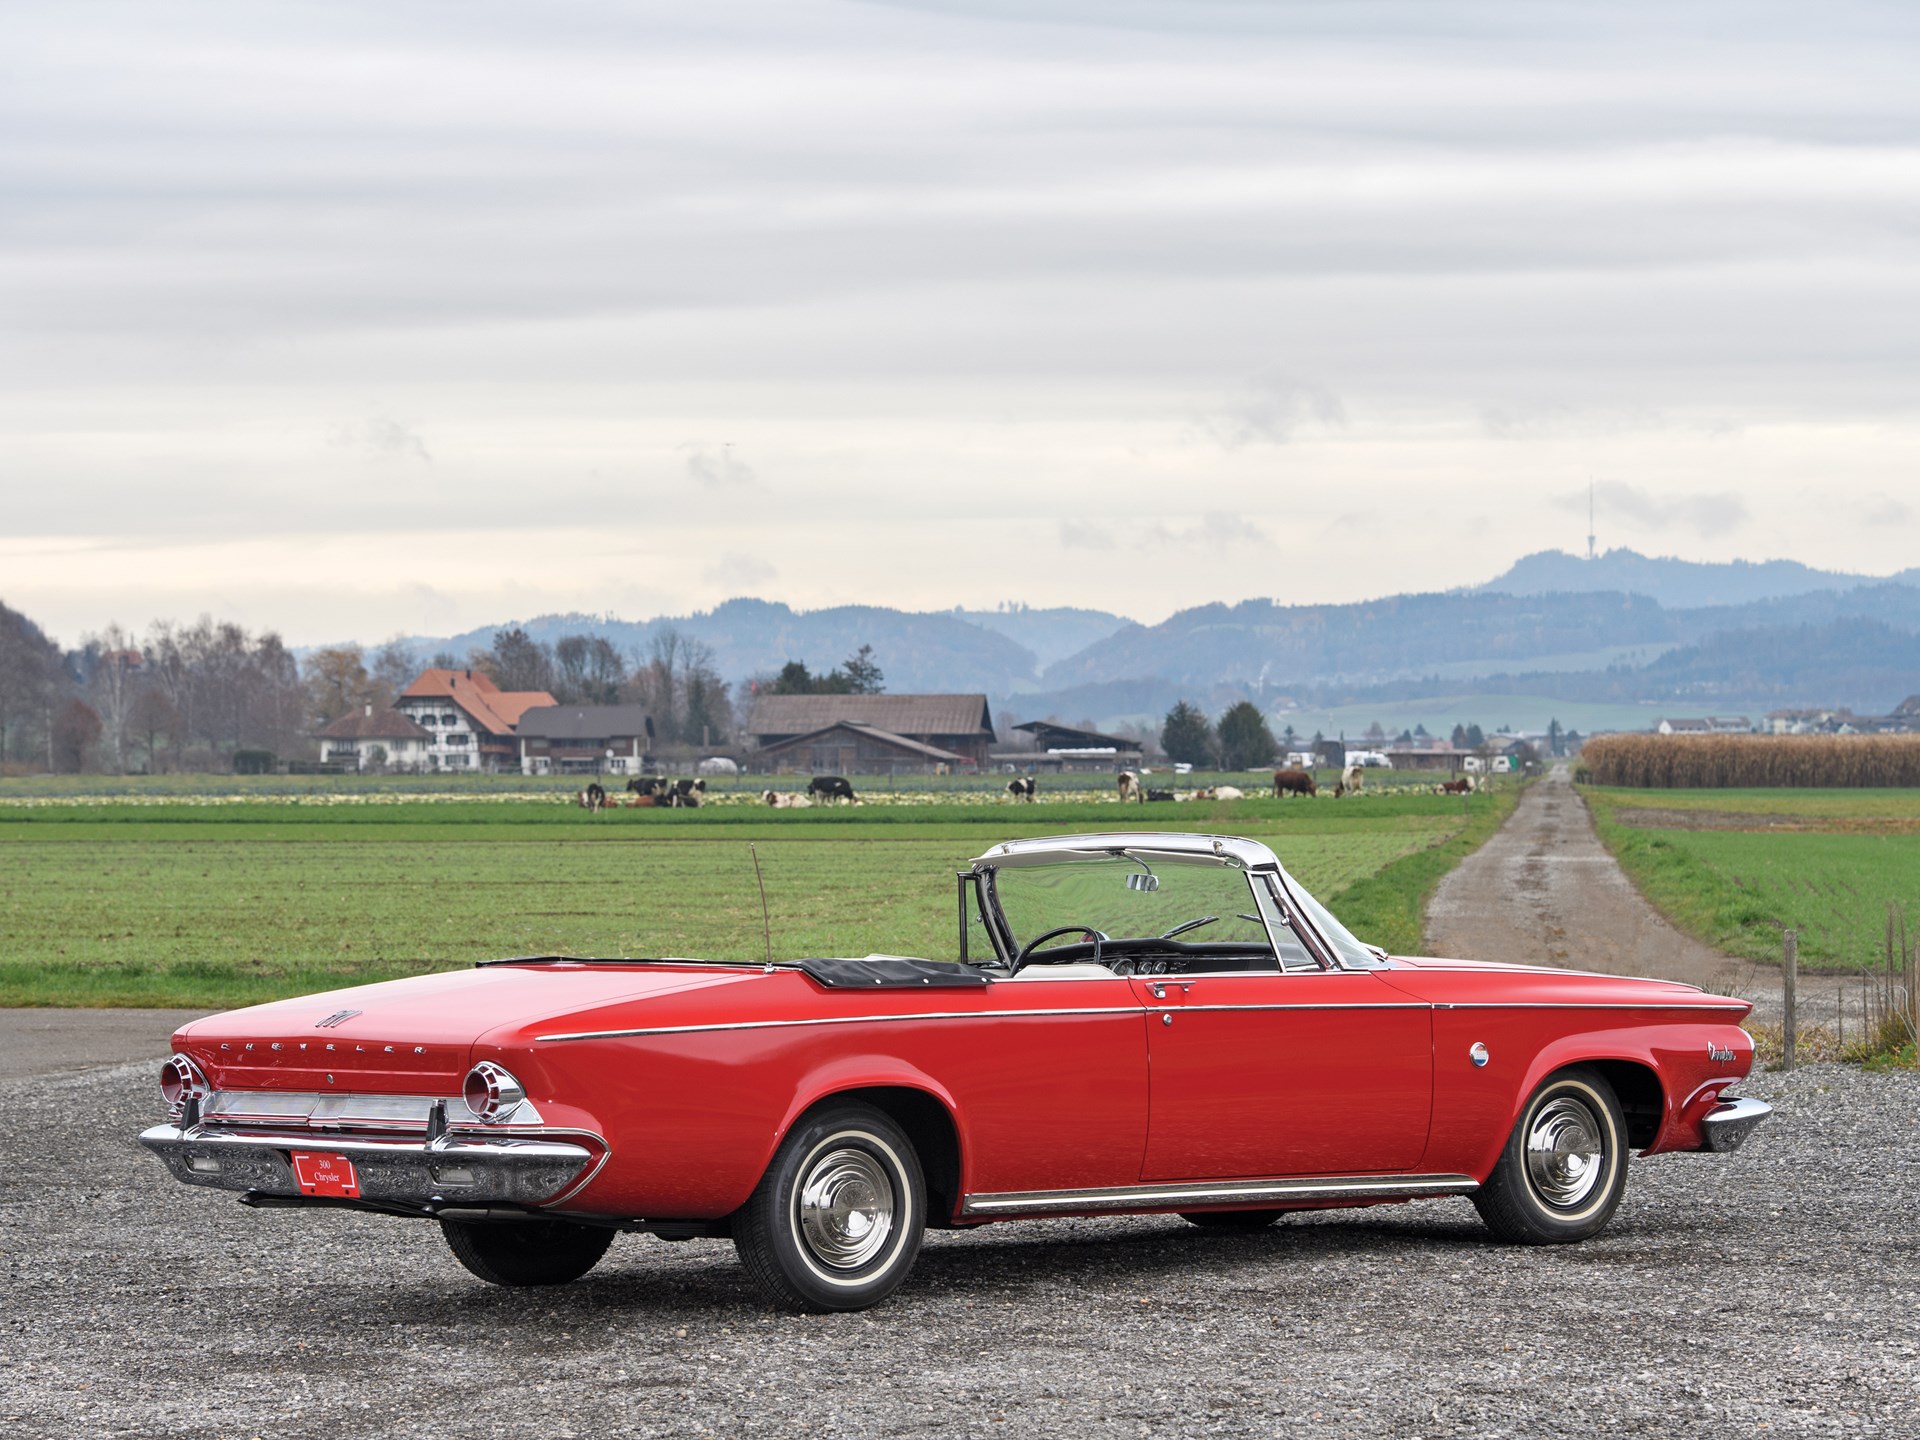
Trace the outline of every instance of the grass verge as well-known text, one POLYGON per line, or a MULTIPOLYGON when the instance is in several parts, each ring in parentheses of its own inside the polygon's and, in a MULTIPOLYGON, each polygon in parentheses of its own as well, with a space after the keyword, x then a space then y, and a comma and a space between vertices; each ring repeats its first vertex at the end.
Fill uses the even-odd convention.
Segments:
POLYGON ((1427 903, 1445 875, 1492 837, 1516 807, 1521 791, 1516 786, 1474 796, 1465 823, 1422 848, 1394 860, 1370 876, 1361 878, 1329 899, 1340 919, 1360 938, 1397 954, 1417 954, 1425 952, 1424 917, 1427 903))

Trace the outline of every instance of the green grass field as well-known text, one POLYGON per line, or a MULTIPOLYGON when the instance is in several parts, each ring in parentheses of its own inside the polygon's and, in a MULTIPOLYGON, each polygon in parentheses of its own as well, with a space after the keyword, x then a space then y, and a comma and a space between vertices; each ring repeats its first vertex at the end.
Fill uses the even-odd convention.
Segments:
POLYGON ((1778 962, 1784 928, 1798 929, 1801 964, 1814 968, 1855 971, 1881 965, 1889 903, 1908 907, 1910 925, 1920 925, 1920 792, 1909 790, 1795 790, 1647 791, 1589 788, 1586 792, 1603 840, 1650 899, 1680 926, 1733 955, 1778 962))
POLYGON ((1352 922, 1365 937, 1399 950, 1419 947, 1419 906, 1437 878, 1512 807, 1509 792, 1460 801, 1412 793, 1344 801, 1253 801, 1122 808, 1108 800, 1017 806, 928 797, 928 803, 784 812, 746 806, 591 815, 547 801, 469 799, 368 804, 128 803, 99 797, 83 804, 0 805, 0 1004, 225 1006, 522 953, 670 955, 749 959, 764 953, 760 907, 748 845, 756 846, 766 884, 776 955, 889 951, 950 957, 955 951, 954 870, 999 839, 1078 830, 1148 828, 1245 834, 1269 842, 1301 881, 1325 899, 1353 895, 1352 922))

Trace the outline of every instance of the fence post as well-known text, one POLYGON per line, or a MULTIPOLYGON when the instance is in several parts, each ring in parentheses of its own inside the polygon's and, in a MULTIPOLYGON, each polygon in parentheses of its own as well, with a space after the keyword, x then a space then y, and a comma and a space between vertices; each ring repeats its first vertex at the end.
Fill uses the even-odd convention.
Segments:
POLYGON ((1796 1011, 1797 949, 1797 930, 1786 929, 1783 936, 1784 949, 1783 960, 1783 1016, 1782 1069, 1792 1069, 1796 1060, 1797 1020, 1796 1011))

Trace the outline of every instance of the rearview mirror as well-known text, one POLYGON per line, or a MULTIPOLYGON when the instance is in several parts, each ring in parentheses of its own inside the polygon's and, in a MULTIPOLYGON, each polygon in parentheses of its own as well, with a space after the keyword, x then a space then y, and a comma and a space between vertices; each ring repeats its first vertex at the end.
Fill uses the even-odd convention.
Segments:
POLYGON ((1159 881, 1157 876, 1150 873, 1129 873, 1126 877, 1126 887, 1131 890, 1145 892, 1153 892, 1159 889, 1159 881))

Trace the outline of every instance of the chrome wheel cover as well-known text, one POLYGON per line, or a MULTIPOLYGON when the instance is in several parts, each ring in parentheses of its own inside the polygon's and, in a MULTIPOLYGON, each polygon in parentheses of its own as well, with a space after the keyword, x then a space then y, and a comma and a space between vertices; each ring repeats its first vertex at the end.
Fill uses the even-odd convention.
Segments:
POLYGON ((895 1188, 887 1171, 876 1157, 862 1149, 845 1146, 825 1151, 814 1159, 799 1185, 795 1201, 796 1235, 813 1259, 832 1270, 851 1271, 867 1265, 885 1249, 895 1230, 895 1188))
POLYGON ((1525 1137, 1524 1152, 1528 1180, 1537 1195, 1550 1206, 1571 1210, 1587 1200, 1602 1180, 1607 1168, 1601 1121, 1582 1100, 1564 1095, 1549 1100, 1534 1112, 1525 1137))

